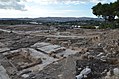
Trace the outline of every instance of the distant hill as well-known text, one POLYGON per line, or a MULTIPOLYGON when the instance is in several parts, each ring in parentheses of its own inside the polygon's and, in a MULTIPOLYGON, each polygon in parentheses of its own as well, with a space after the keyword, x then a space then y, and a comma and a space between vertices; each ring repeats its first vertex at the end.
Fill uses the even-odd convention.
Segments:
POLYGON ((40 17, 38 18, 0 18, 0 20, 21 20, 30 21, 34 21, 47 22, 61 22, 74 21, 82 21, 91 20, 100 21, 104 21, 104 19, 95 18, 87 17, 77 17, 79 18, 73 17, 40 17))

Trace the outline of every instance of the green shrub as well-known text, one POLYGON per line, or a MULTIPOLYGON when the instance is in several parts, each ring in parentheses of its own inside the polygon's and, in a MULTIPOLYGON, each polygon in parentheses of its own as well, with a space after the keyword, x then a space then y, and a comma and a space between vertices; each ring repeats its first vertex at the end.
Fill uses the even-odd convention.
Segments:
POLYGON ((96 27, 94 26, 82 26, 79 28, 88 29, 96 29, 96 27))
POLYGON ((112 23, 104 23, 99 26, 99 29, 114 29, 119 28, 119 27, 118 23, 114 22, 112 23))

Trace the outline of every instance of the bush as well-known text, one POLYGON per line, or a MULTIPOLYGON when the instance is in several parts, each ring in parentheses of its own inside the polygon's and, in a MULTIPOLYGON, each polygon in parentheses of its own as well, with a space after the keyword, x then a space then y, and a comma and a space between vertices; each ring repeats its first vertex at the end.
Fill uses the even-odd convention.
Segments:
POLYGON ((114 29, 119 28, 119 25, 115 22, 111 23, 104 23, 99 26, 99 29, 114 29))
POLYGON ((96 29, 96 27, 94 26, 82 26, 79 28, 88 29, 96 29))

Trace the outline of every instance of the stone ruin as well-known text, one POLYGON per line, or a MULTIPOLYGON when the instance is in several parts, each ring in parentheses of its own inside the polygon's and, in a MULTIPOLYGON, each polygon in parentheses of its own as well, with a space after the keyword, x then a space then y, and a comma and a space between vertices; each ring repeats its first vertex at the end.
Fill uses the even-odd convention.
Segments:
POLYGON ((34 73, 44 70, 44 68, 51 64, 56 63, 65 59, 65 58, 69 58, 67 57, 76 53, 77 52, 70 49, 66 49, 66 48, 59 45, 54 45, 50 43, 41 42, 37 42, 39 43, 36 43, 30 47, 28 48, 23 48, 16 50, 11 51, 2 53, 3 54, 3 58, 5 58, 4 61, 6 62, 2 62, 2 63, 9 75, 13 75, 13 76, 13 78, 18 77, 22 79, 22 78, 26 78, 30 77, 30 74, 27 74, 27 72, 32 74, 33 73, 34 73), (14 76, 16 74, 18 75, 14 76))
POLYGON ((5 54, 7 53, 4 53, 4 55, 14 66, 15 67, 16 67, 18 71, 28 68, 34 66, 38 64, 41 64, 42 62, 41 58, 39 57, 37 57, 32 55, 28 49, 27 51, 22 49, 16 52, 10 53, 5 54))

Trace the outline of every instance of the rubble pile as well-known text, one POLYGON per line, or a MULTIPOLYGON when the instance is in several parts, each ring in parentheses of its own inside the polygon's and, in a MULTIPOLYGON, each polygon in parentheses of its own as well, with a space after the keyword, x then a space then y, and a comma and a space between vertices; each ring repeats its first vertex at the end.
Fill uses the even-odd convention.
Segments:
POLYGON ((81 77, 76 79, 84 79, 82 78, 87 79, 118 79, 119 77, 118 77, 119 75, 115 75, 114 72, 115 74, 115 70, 118 74, 119 62, 119 54, 118 49, 119 51, 118 38, 119 40, 118 36, 119 37, 117 33, 119 32, 117 31, 116 33, 114 30, 111 31, 105 33, 105 31, 103 36, 101 33, 101 37, 103 37, 104 35, 105 39, 101 38, 101 39, 96 42, 98 43, 92 44, 92 46, 87 48, 87 51, 83 52, 85 51, 79 52, 81 56, 77 59, 77 65, 76 69, 77 73, 78 74, 76 75, 81 77), (91 71, 90 75, 86 78, 85 78, 80 75, 84 75, 80 72, 88 66, 91 70, 91 71), (114 34, 115 34, 116 37, 114 37, 114 34), (114 33, 112 32, 114 31, 114 33))

